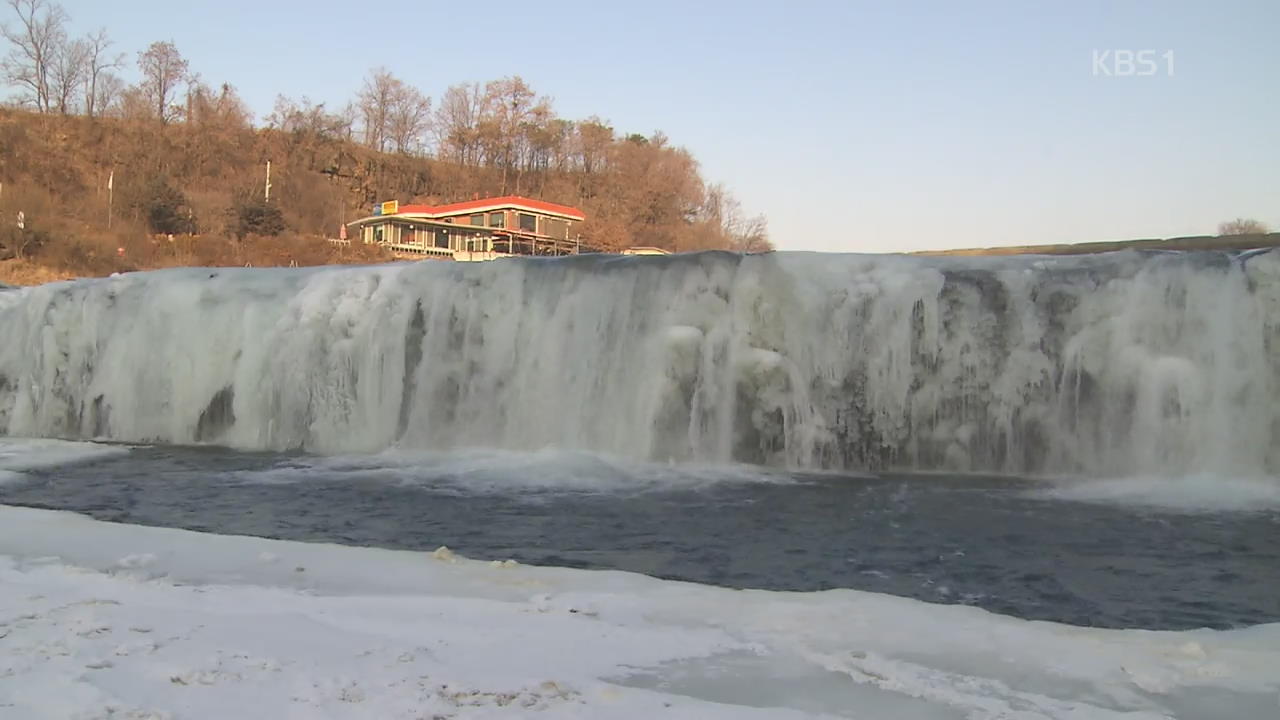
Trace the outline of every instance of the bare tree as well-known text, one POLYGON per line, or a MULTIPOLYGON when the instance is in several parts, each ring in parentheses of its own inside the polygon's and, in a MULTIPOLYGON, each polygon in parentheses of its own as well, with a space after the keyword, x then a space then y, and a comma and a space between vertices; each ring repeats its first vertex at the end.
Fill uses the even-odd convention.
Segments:
POLYGON ((0 35, 12 45, 10 52, 0 63, 0 69, 7 84, 20 87, 23 91, 25 101, 33 104, 38 112, 46 113, 52 110, 50 87, 52 71, 59 48, 66 40, 65 25, 69 17, 61 7, 46 0, 5 0, 7 4, 17 16, 17 24, 0 26, 0 35))
POLYGON ((85 114, 91 118, 106 110, 107 104, 100 103, 99 85, 107 71, 122 67, 124 54, 110 54, 109 49, 113 42, 108 38, 107 31, 103 28, 85 38, 86 49, 84 83, 85 114))
POLYGON ((685 237, 675 249, 685 250, 724 249, 742 253, 756 253, 772 251, 774 247, 769 238, 767 218, 763 215, 747 216, 740 203, 722 184, 716 183, 704 187, 702 203, 688 227, 692 232, 684 233, 685 237))
POLYGON ((352 121, 347 114, 351 109, 336 114, 328 112, 324 103, 314 103, 304 95, 298 102, 280 94, 276 99, 273 110, 265 119, 268 127, 292 134, 309 135, 326 139, 345 139, 349 137, 352 121))
POLYGON ((358 96, 357 102, 362 121, 366 144, 379 151, 385 151, 389 136, 389 118, 398 80, 385 68, 377 68, 371 72, 358 96))
POLYGON ((613 145, 615 139, 613 128, 596 116, 577 123, 576 130, 575 147, 582 171, 589 175, 602 170, 607 160, 608 149, 613 145))
POLYGON ((502 192, 507 192, 509 170, 517 170, 516 185, 518 191, 520 181, 518 160, 522 156, 527 139, 524 129, 537 122, 537 118, 550 116, 550 99, 538 97, 519 75, 488 82, 485 88, 484 117, 482 121, 482 134, 489 145, 488 152, 490 162, 502 167, 502 192))
POLYGON ((745 253, 753 253, 768 252, 774 250, 774 246, 768 235, 768 227, 767 218, 762 214, 742 219, 737 231, 730 239, 730 249, 745 253))
POLYGON ((94 116, 105 116, 119 113, 122 95, 126 89, 126 85, 120 77, 110 72, 103 71, 98 74, 97 80, 93 82, 93 95, 92 108, 86 110, 94 116))
POLYGON ((339 131, 338 138, 349 142, 355 142, 355 130, 360 114, 358 107, 354 102, 348 101, 340 111, 330 116, 335 120, 335 129, 339 131))
POLYGON ((415 88, 406 84, 396 81, 395 91, 387 117, 387 136, 398 153, 415 153, 424 147, 426 133, 430 126, 431 116, 431 100, 415 88))
POLYGON ((77 93, 81 91, 82 84, 87 71, 88 45, 85 40, 79 39, 71 41, 64 41, 56 47, 49 76, 49 92, 50 112, 55 110, 62 115, 68 114, 74 110, 77 93))
POLYGON ((443 95, 435 115, 434 128, 440 155, 466 167, 479 164, 479 126, 483 110, 484 97, 479 83, 452 85, 443 95))
POLYGON ((549 103, 545 102, 534 108, 527 119, 518 127, 518 165, 524 172, 543 172, 549 169, 567 141, 569 124, 557 118, 549 103))
POLYGON ((188 93, 187 122, 204 126, 212 126, 224 129, 240 129, 250 126, 251 113, 239 96, 235 88, 228 83, 224 83, 215 91, 197 79, 192 79, 188 93))
POLYGON ((362 120, 366 144, 380 151, 394 150, 398 152, 411 153, 420 149, 424 143, 426 131, 430 128, 430 99, 424 96, 415 88, 397 78, 384 68, 376 68, 371 72, 357 98, 358 109, 362 120))
POLYGON ((141 87, 135 86, 130 86, 121 88, 112 113, 132 121, 140 121, 154 118, 155 108, 141 87))
MULTIPOLYGON (((285 132, 299 132, 303 131, 304 124, 302 119, 304 115, 301 104, 282 94, 278 94, 273 106, 273 110, 265 117, 266 127, 285 132)), ((309 99, 304 96, 301 101, 309 107, 311 106, 309 99)))
POLYGON ((716 183, 705 188, 705 198, 698 218, 708 223, 713 233, 719 236, 717 245, 737 252, 750 253, 773 251, 773 246, 768 236, 767 218, 763 215, 746 216, 740 203, 722 184, 716 183))
POLYGON ((202 76, 197 72, 189 72, 185 79, 186 83, 185 101, 182 107, 181 117, 186 123, 190 124, 195 121, 195 112, 194 105, 196 97, 202 93, 206 95, 210 92, 208 87, 204 84, 202 76))
POLYGON ((173 102, 177 94, 178 85, 188 78, 189 65, 172 42, 159 41, 151 44, 148 49, 138 54, 138 66, 144 77, 139 88, 150 106, 154 117, 158 118, 162 123, 167 123, 177 118, 181 111, 173 102))
POLYGON ((1237 219, 1221 223, 1218 227, 1218 234, 1222 236, 1237 235, 1259 235, 1269 233, 1269 227, 1264 223, 1255 219, 1237 218, 1237 219))

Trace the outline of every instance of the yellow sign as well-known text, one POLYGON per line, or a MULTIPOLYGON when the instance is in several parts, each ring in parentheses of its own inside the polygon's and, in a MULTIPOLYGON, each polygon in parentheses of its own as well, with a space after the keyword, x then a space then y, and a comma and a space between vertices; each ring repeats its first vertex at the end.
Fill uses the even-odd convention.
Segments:
POLYGON ((398 213, 398 201, 385 201, 381 205, 381 215, 393 215, 398 213))

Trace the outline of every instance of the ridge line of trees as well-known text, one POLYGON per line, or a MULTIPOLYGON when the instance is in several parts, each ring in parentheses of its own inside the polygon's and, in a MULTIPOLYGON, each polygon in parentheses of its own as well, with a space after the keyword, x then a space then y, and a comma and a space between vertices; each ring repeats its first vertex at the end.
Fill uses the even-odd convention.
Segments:
MULTIPOLYGON (((747 214, 725 186, 705 182, 695 157, 662 134, 622 134, 597 116, 575 121, 557 116, 552 98, 537 93, 519 76, 449 86, 436 103, 419 89, 382 67, 371 70, 355 97, 340 108, 280 95, 256 132, 277 132, 333 156, 335 143, 359 143, 377 152, 448 163, 463 169, 458 180, 446 183, 414 183, 414 190, 445 199, 460 199, 483 193, 532 194, 581 206, 588 212, 590 237, 606 248, 640 243, 678 250, 718 247, 752 252, 771 249, 765 216, 747 214)), ((71 36, 69 14, 53 0, 2 0, 11 17, 0 24, 0 35, 9 47, 0 63, 0 81, 17 91, 10 103, 43 114, 114 118, 133 125, 182 126, 226 136, 254 128, 252 114, 229 82, 211 88, 190 66, 173 41, 157 41, 136 54, 137 83, 125 84, 126 54, 117 52, 105 28, 81 37, 71 36)), ((336 166, 321 171, 337 177, 342 170, 336 166)), ((155 187, 167 185, 169 178, 155 178, 155 187)))

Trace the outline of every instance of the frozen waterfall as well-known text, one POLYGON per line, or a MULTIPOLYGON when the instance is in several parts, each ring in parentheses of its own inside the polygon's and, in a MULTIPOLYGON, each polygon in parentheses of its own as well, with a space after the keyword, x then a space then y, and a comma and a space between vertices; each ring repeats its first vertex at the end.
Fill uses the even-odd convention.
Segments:
POLYGON ((1101 474, 1221 472, 1275 475, 1280 467, 1280 255, 1280 251, 1247 253, 1121 253, 1084 257, 936 258, 788 253, 747 256, 717 253, 650 258, 604 256, 308 269, 180 269, 0 292, 0 434, 336 452, 407 448, 583 449, 658 461, 745 462, 793 467, 1101 474))

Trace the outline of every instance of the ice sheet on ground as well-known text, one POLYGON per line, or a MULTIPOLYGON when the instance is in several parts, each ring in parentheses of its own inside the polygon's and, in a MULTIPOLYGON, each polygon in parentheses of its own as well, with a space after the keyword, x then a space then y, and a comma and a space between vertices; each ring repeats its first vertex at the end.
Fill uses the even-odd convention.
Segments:
POLYGON ((1280 624, 1230 631, 1157 632, 1100 630, 1018 620, 963 606, 941 606, 862 592, 783 593, 733 590, 658 580, 633 574, 490 564, 451 556, 277 541, 101 523, 71 514, 0 506, 0 718, 133 717, 469 718, 542 716, 581 718, 1017 718, 1273 718, 1280 709, 1280 624))
POLYGON ((102 458, 128 453, 128 448, 116 445, 106 445, 89 442, 75 442, 51 439, 6 438, 0 437, 0 483, 22 479, 25 471, 46 469, 64 465, 87 462, 102 458))

